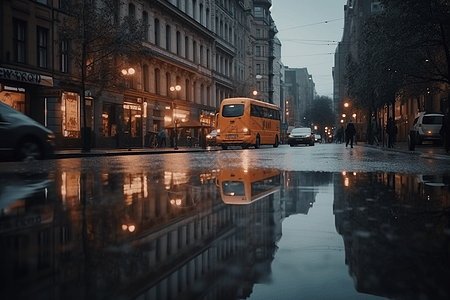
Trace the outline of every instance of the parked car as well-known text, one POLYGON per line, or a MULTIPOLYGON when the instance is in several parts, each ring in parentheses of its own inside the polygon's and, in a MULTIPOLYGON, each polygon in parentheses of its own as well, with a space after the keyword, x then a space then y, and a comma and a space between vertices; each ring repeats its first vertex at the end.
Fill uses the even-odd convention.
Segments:
POLYGON ((55 136, 53 132, 34 120, 4 103, 0 101, 0 158, 13 159, 27 161, 39 159, 43 159, 49 156, 53 153, 55 144, 54 142, 55 136))
POLYGON ((310 146, 314 146, 314 134, 312 133, 310 128, 294 128, 291 132, 288 137, 288 143, 291 147, 295 145, 302 144, 306 144, 310 146))
POLYGON ((207 146, 212 146, 216 145, 216 142, 217 130, 213 130, 207 135, 206 136, 206 140, 207 146))
POLYGON ((442 137, 439 133, 440 128, 441 128, 443 123, 444 115, 439 113, 431 113, 421 112, 418 117, 414 120, 413 125, 411 132, 414 138, 414 144, 419 145, 424 141, 433 141, 434 144, 438 144, 442 142, 442 137))
POLYGON ((316 142, 321 143, 322 142, 322 138, 320 134, 316 134, 314 135, 315 141, 316 142))

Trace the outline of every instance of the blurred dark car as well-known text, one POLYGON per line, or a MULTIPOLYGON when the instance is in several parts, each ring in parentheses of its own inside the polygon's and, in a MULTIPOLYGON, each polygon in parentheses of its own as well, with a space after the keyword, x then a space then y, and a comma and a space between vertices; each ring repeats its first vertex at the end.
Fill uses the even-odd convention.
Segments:
POLYGON ((315 140, 315 142, 321 143, 322 142, 322 138, 320 134, 314 134, 315 140))
POLYGON ((314 146, 315 141, 314 138, 314 134, 312 133, 310 128, 293 128, 291 132, 288 137, 288 143, 291 147, 295 145, 302 144, 306 144, 310 146, 314 146))
POLYGON ((206 140, 207 146, 215 146, 216 144, 217 130, 213 130, 207 135, 206 136, 206 140))
POLYGON ((0 159, 12 159, 25 161, 29 161, 47 158, 54 153, 55 142, 54 144, 55 134, 44 126, 25 115, 2 102, 0 102, 0 159))

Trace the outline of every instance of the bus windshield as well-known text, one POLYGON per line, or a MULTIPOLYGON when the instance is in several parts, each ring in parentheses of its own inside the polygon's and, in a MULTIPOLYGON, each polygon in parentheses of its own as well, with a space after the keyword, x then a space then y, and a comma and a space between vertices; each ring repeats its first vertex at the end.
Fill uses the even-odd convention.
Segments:
POLYGON ((242 116, 244 113, 244 105, 242 104, 229 104, 231 105, 227 105, 223 106, 222 115, 224 117, 235 117, 242 116))

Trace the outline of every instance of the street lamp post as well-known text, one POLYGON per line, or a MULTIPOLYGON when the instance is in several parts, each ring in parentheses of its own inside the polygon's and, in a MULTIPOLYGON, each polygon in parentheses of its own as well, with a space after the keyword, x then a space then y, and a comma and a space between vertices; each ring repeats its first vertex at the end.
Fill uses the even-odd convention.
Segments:
MULTIPOLYGON (((177 142, 178 138, 178 134, 177 129, 178 119, 176 118, 175 111, 175 106, 173 102, 172 101, 172 105, 173 109, 172 109, 174 124, 174 132, 175 130, 174 139, 174 150, 178 150, 177 142)), ((169 88, 171 92, 176 92, 174 93, 181 91, 181 89, 182 89, 180 85, 175 85, 177 86, 172 86, 169 88)))
MULTIPOLYGON (((122 69, 121 73, 125 76, 131 76, 135 74, 135 69, 131 67, 127 69, 122 69)), ((127 138, 126 138, 128 146, 128 151, 131 151, 131 130, 127 130, 127 138)), ((131 88, 132 86, 133 85, 128 83, 130 82, 127 82, 127 88, 131 88)))

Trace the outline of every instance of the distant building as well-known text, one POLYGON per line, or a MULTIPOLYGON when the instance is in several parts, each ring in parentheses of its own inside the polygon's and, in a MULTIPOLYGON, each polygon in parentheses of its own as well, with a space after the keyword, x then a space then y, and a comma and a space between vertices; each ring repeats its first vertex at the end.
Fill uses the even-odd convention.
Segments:
POLYGON ((316 93, 315 88, 315 84, 312 77, 308 72, 307 68, 290 68, 286 66, 284 73, 285 110, 286 122, 289 127, 298 127, 303 126, 308 127, 311 125, 305 123, 305 119, 307 110, 313 102, 316 93))

